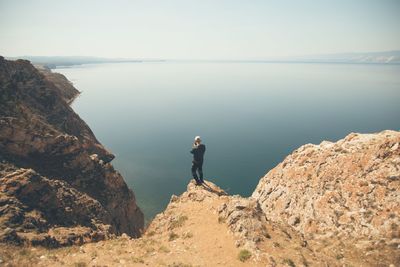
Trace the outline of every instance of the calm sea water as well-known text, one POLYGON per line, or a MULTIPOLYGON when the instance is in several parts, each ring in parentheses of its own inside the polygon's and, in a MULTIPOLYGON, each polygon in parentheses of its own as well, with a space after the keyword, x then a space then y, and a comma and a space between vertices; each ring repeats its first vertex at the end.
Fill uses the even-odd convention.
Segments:
POLYGON ((184 191, 190 178, 191 156, 189 152, 194 136, 200 135, 207 147, 204 166, 205 178, 212 181, 232 194, 250 195, 262 176, 281 161, 293 150, 306 143, 319 143, 323 140, 335 141, 352 132, 375 132, 387 129, 400 130, 400 65, 297 64, 223 63, 190 63, 164 62, 160 63, 129 63, 86 65, 56 69, 68 77, 83 94, 73 104, 74 110, 86 121, 102 143, 117 156, 113 162, 116 169, 121 172, 129 186, 134 190, 139 204, 148 220, 164 209, 172 194, 179 194, 184 191))

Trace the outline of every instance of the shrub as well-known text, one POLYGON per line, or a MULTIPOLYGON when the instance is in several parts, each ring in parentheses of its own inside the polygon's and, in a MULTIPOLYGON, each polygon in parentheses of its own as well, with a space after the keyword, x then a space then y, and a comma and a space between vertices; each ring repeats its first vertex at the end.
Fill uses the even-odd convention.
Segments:
POLYGON ((245 249, 244 249, 240 251, 238 255, 238 259, 243 262, 244 262, 250 258, 251 256, 251 252, 245 249))
POLYGON ((176 233, 172 232, 169 234, 169 241, 172 241, 178 238, 179 237, 176 233))
POLYGON ((273 242, 273 246, 279 248, 280 246, 281 245, 277 242, 273 242))
POLYGON ((155 235, 155 231, 151 231, 146 234, 150 237, 151 237, 155 235))
POLYGON ((339 260, 345 257, 343 256, 345 255, 339 254, 337 254, 336 257, 337 260, 339 260))

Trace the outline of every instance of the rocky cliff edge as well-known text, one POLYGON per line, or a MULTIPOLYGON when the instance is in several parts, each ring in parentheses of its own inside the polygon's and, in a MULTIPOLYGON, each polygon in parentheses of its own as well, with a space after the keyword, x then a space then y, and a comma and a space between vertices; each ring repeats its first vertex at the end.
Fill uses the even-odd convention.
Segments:
POLYGON ((0 56, 0 231, 0 240, 5 242, 37 244, 54 247, 104 239, 111 235, 125 233, 133 237, 140 236, 143 226, 143 215, 136 203, 134 193, 129 189, 121 176, 110 163, 114 156, 101 145, 85 122, 68 106, 79 93, 63 75, 44 70, 39 71, 26 60, 8 61, 0 56))

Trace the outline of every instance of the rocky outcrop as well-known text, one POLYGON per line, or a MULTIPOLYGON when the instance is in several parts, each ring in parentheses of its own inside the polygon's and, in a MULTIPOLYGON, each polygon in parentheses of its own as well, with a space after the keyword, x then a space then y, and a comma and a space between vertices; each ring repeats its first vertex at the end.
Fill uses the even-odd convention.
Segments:
POLYGON ((109 162, 115 157, 99 143, 90 129, 68 105, 79 92, 62 76, 37 70, 26 60, 8 61, 0 57, 0 136, 1 186, 0 217, 3 222, 0 231, 8 228, 17 230, 16 234, 29 241, 35 235, 42 235, 57 227, 87 227, 87 233, 97 232, 97 236, 105 236, 111 233, 118 234, 125 233, 134 237, 140 236, 143 225, 143 215, 136 203, 133 192, 127 186, 122 177, 109 162), (38 220, 30 225, 26 224, 25 214, 32 213, 38 214, 38 220), (10 210, 18 210, 19 221, 8 216, 10 210), (31 235, 22 234, 30 231, 31 235))
MULTIPOLYGON (((225 239, 224 246, 233 247, 235 252, 247 251, 251 256, 251 260, 245 265, 232 262, 228 264, 221 261, 219 265, 232 266, 276 266, 290 262, 297 265, 314 265, 319 266, 325 263, 331 264, 335 262, 333 256, 318 257, 307 244, 302 235, 297 233, 285 224, 276 223, 268 220, 256 199, 252 198, 244 198, 237 195, 231 196, 212 182, 208 181, 198 187, 193 180, 187 185, 187 190, 179 196, 172 195, 170 202, 164 211, 156 216, 149 226, 143 238, 153 238, 158 241, 165 240, 175 246, 175 238, 185 246, 189 241, 194 248, 205 248, 199 254, 215 254, 222 249, 220 241, 225 239), (212 243, 207 243, 207 247, 201 244, 207 237, 212 243)), ((204 266, 218 266, 215 264, 204 264, 204 266)), ((237 259, 237 254, 229 257, 237 259)), ((232 247, 230 251, 225 253, 232 253, 232 247)), ((191 261, 194 265, 198 263, 191 261)))
POLYGON ((186 203, 195 206, 197 202, 201 209, 216 207, 214 211, 218 216, 218 223, 224 223, 234 237, 236 247, 250 251, 254 261, 272 266, 280 263, 289 265, 344 266, 389 266, 400 263, 400 132, 392 131, 385 131, 375 134, 351 134, 335 143, 325 141, 318 145, 307 144, 296 150, 264 177, 260 181, 251 197, 229 196, 219 187, 208 181, 202 186, 196 186, 193 182, 189 183, 186 191, 180 196, 173 196, 165 212, 158 215, 149 227, 150 231, 161 233, 171 231, 175 222, 180 220, 182 207, 186 203))
POLYGON ((224 221, 228 226, 232 233, 234 233, 238 238, 236 242, 236 246, 242 246, 254 252, 257 252, 258 248, 257 244, 266 239, 271 238, 266 228, 267 219, 263 213, 257 201, 251 198, 244 198, 237 196, 229 198, 229 201, 221 205, 218 210, 220 221, 224 221))
POLYGON ((110 215, 98 201, 79 191, 72 187, 66 182, 61 180, 49 179, 40 175, 31 169, 16 168, 13 165, 0 163, 0 172, 1 176, 0 181, 0 219, 7 228, 0 234, 0 241, 10 242, 21 244, 28 241, 35 245, 41 245, 53 247, 76 244, 82 243, 86 241, 101 240, 112 234, 110 226, 103 223, 111 221, 110 215), (36 232, 32 236, 32 231, 36 232))
MULTIPOLYGON (((316 264, 370 266, 396 264, 400 263, 399 251, 400 247, 400 132, 392 131, 385 131, 375 134, 351 134, 335 143, 325 141, 318 145, 307 144, 296 150, 281 163, 262 178, 251 197, 230 196, 208 180, 205 186, 197 186, 193 183, 189 184, 187 190, 180 197, 173 196, 167 209, 189 201, 202 203, 206 209, 213 202, 221 201, 217 209, 218 221, 226 225, 235 238, 235 245, 250 251, 255 258, 271 262, 284 262, 287 255, 296 264, 316 264), (302 258, 295 259, 292 249, 299 251, 302 258), (286 253, 273 252, 277 248, 285 249, 286 253), (296 243, 295 248, 288 248, 296 243), (313 252, 307 256, 307 251, 313 252)), ((174 220, 174 213, 163 213, 154 221, 154 225, 171 224, 174 220)))
POLYGON ((259 202, 262 210, 270 220, 289 224, 308 239, 341 238, 350 240, 361 239, 367 240, 371 244, 378 242, 397 248, 400 244, 400 133, 395 131, 385 131, 375 134, 359 134, 353 133, 335 143, 325 141, 318 145, 307 144, 296 150, 281 163, 262 178, 252 196, 259 202))
POLYGON ((58 89, 59 94, 61 95, 68 104, 72 102, 79 94, 80 92, 73 86, 72 82, 67 79, 63 74, 59 73, 52 72, 50 69, 45 68, 41 66, 35 66, 41 73, 41 74, 45 76, 45 79, 51 82, 55 85, 55 89, 58 89))

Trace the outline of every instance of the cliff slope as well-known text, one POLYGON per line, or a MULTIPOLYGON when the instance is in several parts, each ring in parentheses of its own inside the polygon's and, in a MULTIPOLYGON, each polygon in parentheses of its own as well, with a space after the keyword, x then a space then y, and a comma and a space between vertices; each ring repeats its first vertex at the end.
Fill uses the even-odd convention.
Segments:
POLYGON ((8 61, 0 56, 0 221, 0 239, 7 242, 41 244, 51 246, 56 246, 101 239, 112 234, 126 233, 131 236, 138 237, 143 227, 143 215, 136 203, 133 192, 126 185, 122 177, 109 162, 115 157, 99 143, 90 129, 68 105, 79 92, 60 74, 53 74, 49 72, 40 72, 26 60, 8 61))
POLYGON ((307 144, 296 150, 281 163, 262 178, 252 196, 260 203, 261 208, 268 218, 275 221, 287 222, 308 238, 340 237, 357 238, 366 238, 370 240, 383 240, 388 241, 400 238, 400 133, 393 131, 384 131, 377 134, 351 134, 335 143, 323 142, 319 145, 307 144))
POLYGON ((328 254, 338 253, 338 257, 342 258, 356 251, 360 251, 363 265, 379 265, 386 266, 392 263, 400 264, 400 132, 390 130, 374 134, 361 134, 353 133, 335 143, 325 141, 318 145, 308 144, 301 147, 288 156, 284 161, 265 175, 260 181, 252 197, 257 200, 266 217, 272 221, 284 223, 289 225, 303 236, 310 244, 321 243, 325 245, 324 251, 328 254))

